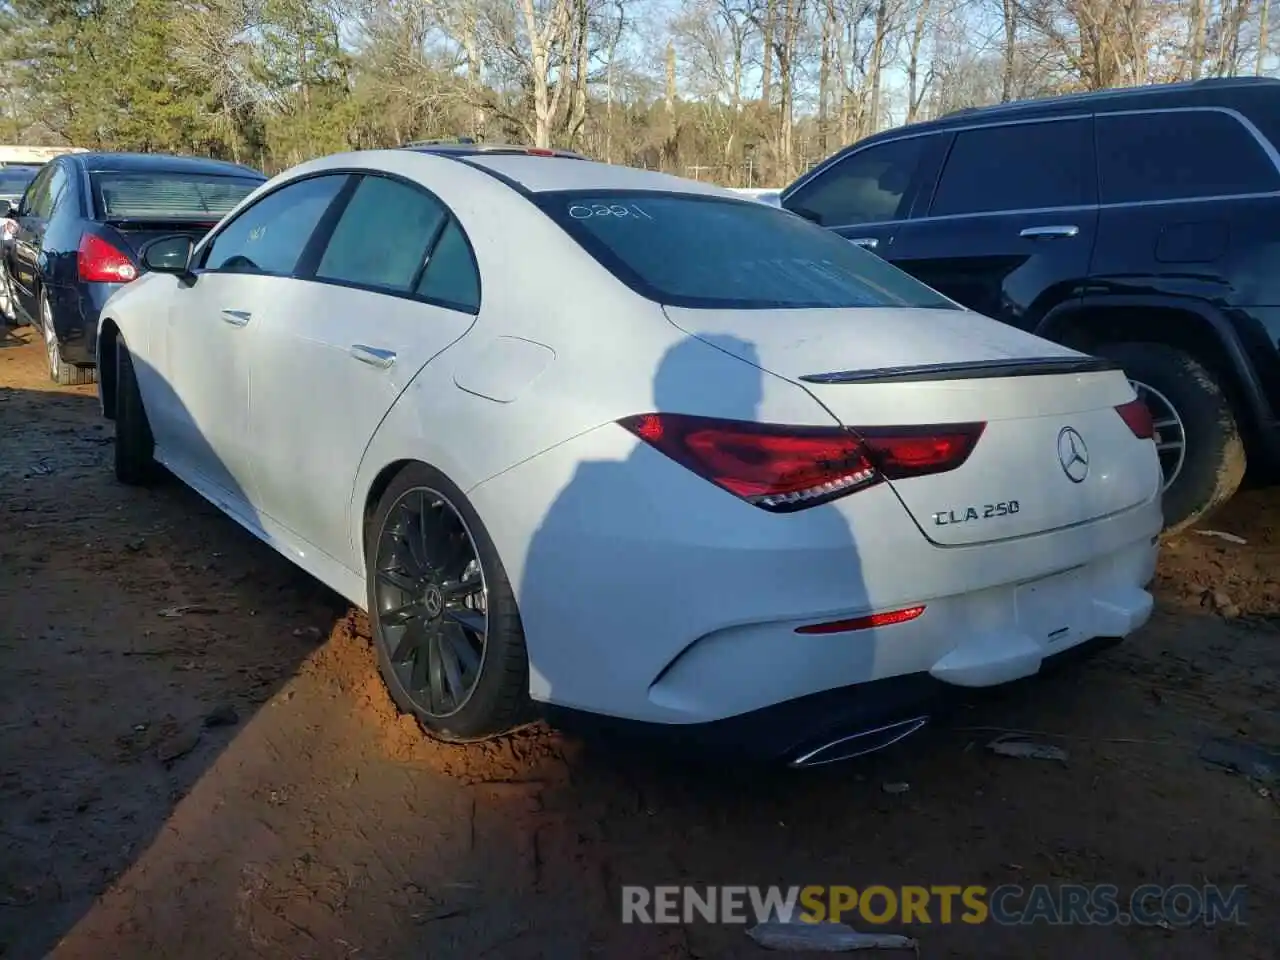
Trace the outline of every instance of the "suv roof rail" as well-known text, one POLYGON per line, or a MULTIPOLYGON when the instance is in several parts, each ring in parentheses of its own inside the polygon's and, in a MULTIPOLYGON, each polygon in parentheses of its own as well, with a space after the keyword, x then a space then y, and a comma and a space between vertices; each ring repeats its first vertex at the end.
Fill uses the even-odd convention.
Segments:
POLYGON ((988 105, 963 107, 941 115, 940 120, 977 113, 998 112, 1009 110, 1029 109, 1038 106, 1069 105, 1073 103, 1111 99, 1147 93, 1183 90, 1206 86, 1245 86, 1257 84, 1280 84, 1280 78, 1249 76, 1205 77, 1195 81, 1179 81, 1130 87, 1117 87, 1101 90, 1076 92, 1044 97, 1035 97, 988 105))

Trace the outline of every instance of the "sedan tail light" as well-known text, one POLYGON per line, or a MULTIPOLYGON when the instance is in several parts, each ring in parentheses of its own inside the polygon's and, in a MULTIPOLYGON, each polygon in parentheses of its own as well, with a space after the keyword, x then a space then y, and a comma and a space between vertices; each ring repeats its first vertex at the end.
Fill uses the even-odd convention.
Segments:
POLYGON ((798 427, 714 419, 677 414, 650 413, 622 419, 620 424, 655 449, 723 489, 759 507, 774 512, 790 512, 823 503, 891 479, 953 470, 967 460, 985 424, 961 424, 936 427, 870 428, 856 432, 838 427, 798 427))
POLYGON ((1138 397, 1133 400, 1115 407, 1117 412, 1138 439, 1150 439, 1154 437, 1155 430, 1152 414, 1143 400, 1138 397))
POLYGON ((79 277, 80 281, 119 283, 133 281, 138 275, 137 268, 129 256, 105 239, 92 234, 84 234, 79 245, 77 259, 79 277))

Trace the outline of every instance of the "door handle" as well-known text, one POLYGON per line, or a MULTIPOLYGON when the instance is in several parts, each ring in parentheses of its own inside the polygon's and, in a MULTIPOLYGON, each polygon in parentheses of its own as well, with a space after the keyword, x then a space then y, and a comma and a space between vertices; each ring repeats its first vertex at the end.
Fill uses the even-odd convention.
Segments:
POLYGON ((350 355, 362 362, 381 369, 387 369, 393 365, 398 355, 393 351, 383 349, 360 344, 353 344, 349 349, 350 355))
POLYGON ((849 238, 849 242, 865 249, 875 249, 878 245, 878 239, 873 237, 863 237, 859 238, 849 238))
POLYGON ((1079 228, 1075 225, 1048 225, 1050 226, 1029 227, 1020 231, 1020 238, 1042 239, 1069 238, 1078 236, 1079 228))
POLYGON ((251 312, 241 310, 223 309, 221 312, 221 317, 223 321, 235 326, 242 327, 248 324, 251 318, 251 312))

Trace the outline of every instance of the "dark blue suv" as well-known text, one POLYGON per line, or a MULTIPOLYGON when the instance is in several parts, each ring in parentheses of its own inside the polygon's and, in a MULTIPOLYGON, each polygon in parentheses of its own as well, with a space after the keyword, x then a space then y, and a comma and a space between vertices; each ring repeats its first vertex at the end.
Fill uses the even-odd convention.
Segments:
POLYGON ((91 383, 95 378, 95 343, 99 311, 113 291, 140 275, 145 247, 157 240, 178 235, 199 239, 243 198, 267 179, 261 172, 241 165, 199 158, 145 154, 79 153, 60 156, 47 163, 27 188, 16 209, 0 210, 7 218, 0 223, 9 239, 0 252, 0 278, 16 318, 39 325, 47 347, 51 379, 60 384, 91 383))

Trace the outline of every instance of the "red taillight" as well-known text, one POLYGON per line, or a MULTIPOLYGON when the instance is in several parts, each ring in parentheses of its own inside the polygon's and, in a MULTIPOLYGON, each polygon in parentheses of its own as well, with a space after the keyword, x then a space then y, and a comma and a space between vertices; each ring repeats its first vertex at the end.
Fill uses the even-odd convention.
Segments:
POLYGON ((526 149, 527 155, 546 157, 553 157, 556 155, 552 149, 531 147, 526 149))
POLYGON ((893 480, 942 472, 958 468, 967 460, 985 429, 985 422, 975 422, 929 426, 857 428, 856 432, 870 448, 875 465, 889 480, 893 480))
POLYGON ((722 488, 755 505, 774 512, 788 512, 823 503, 889 479, 938 472, 959 466, 972 450, 983 424, 931 428, 875 429, 866 431, 865 441, 859 434, 839 427, 797 427, 713 419, 675 414, 646 414, 622 419, 621 425, 675 461, 722 488))
POLYGON ((1139 398, 1133 400, 1115 407, 1117 412, 1138 439, 1150 439, 1154 437, 1155 429, 1152 415, 1144 401, 1139 398))
POLYGON ((78 250, 77 262, 80 281, 117 283, 130 282, 138 276, 138 270, 129 256, 107 241, 95 235, 87 234, 82 237, 78 250))
POLYGON ((926 606, 921 605, 894 611, 871 614, 866 616, 797 627, 794 632, 801 634, 826 634, 847 632, 902 623, 917 619, 924 611, 926 606))

